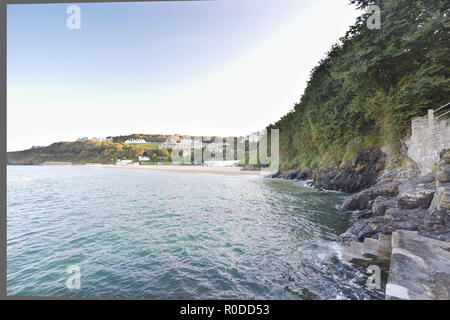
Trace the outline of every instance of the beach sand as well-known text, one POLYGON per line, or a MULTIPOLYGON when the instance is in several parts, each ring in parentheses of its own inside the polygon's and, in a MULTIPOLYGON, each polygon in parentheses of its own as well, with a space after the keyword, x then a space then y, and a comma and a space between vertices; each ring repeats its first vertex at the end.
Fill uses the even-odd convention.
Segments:
POLYGON ((129 166, 103 165, 89 164, 84 165, 72 165, 79 167, 89 167, 112 168, 122 169, 141 170, 166 171, 167 172, 192 173, 218 174, 221 175, 247 175, 266 176, 274 172, 271 171, 242 171, 240 167, 213 167, 205 166, 183 165, 151 165, 129 166))

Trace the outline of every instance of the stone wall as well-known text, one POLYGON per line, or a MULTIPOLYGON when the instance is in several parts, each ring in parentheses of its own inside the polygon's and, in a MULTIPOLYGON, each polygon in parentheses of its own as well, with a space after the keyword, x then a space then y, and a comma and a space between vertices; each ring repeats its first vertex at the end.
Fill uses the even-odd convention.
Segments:
POLYGON ((412 118, 412 124, 411 122, 412 132, 411 138, 408 144, 408 156, 418 164, 422 175, 430 173, 434 169, 435 164, 439 162, 439 154, 444 149, 450 148, 450 119, 447 119, 436 117, 433 110, 428 110, 428 116, 412 118))

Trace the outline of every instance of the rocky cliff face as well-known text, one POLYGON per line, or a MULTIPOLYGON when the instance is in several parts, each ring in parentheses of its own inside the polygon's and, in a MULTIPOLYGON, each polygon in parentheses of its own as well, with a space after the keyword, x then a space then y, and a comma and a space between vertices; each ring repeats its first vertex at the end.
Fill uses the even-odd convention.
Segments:
POLYGON ((441 160, 437 174, 431 173, 419 178, 419 169, 412 167, 408 167, 385 172, 377 181, 375 185, 346 199, 342 205, 343 210, 353 211, 352 218, 355 222, 351 228, 341 236, 344 241, 351 240, 357 240, 361 241, 365 238, 375 237, 381 233, 388 234, 398 230, 404 230, 419 231, 419 234, 441 240, 450 241, 450 153, 448 149, 441 153, 441 160))
POLYGON ((351 162, 337 169, 322 169, 317 171, 307 170, 297 171, 299 170, 290 170, 286 172, 277 172, 267 178, 281 178, 289 180, 314 180, 313 185, 320 190, 330 190, 346 192, 350 193, 357 192, 370 187, 376 183, 379 176, 385 167, 386 155, 377 147, 370 147, 365 151, 358 154, 353 158, 351 162))
POLYGON ((385 167, 386 156, 378 147, 370 147, 365 151, 356 155, 350 163, 336 170, 321 170, 316 174, 315 185, 317 189, 333 190, 351 193, 360 191, 370 187, 376 183, 378 177, 385 167))
POLYGON ((342 205, 342 209, 350 212, 353 224, 348 231, 340 236, 345 243, 354 240, 362 241, 366 238, 375 238, 380 234, 389 234, 398 230, 406 230, 417 231, 422 235, 441 240, 450 241, 450 148, 441 152, 439 166, 437 172, 421 176, 419 168, 413 161, 409 161, 401 168, 385 169, 385 165, 387 156, 378 148, 372 147, 356 156, 350 163, 336 170, 302 171, 292 170, 273 174, 270 178, 281 178, 289 180, 304 180, 315 179, 310 183, 318 189, 334 190, 352 193, 357 192, 346 199, 342 205))

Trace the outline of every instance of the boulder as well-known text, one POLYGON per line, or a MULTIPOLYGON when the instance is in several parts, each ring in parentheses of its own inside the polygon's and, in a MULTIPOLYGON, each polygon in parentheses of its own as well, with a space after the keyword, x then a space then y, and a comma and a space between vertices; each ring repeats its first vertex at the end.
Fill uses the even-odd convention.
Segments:
POLYGON ((375 192, 371 190, 366 190, 351 196, 345 199, 342 205, 342 209, 350 211, 361 210, 367 209, 370 201, 375 199, 377 196, 375 192))
POLYGON ((408 160, 404 167, 386 170, 382 173, 378 179, 377 183, 388 182, 394 182, 392 181, 398 182, 415 179, 420 176, 420 170, 416 163, 415 164, 412 160, 408 160))
POLYGON ((395 229, 390 224, 390 223, 385 221, 384 217, 378 216, 367 219, 360 220, 355 223, 344 233, 340 237, 341 240, 345 242, 352 240, 362 241, 366 238, 372 238, 381 233, 386 234, 391 234, 395 229))
POLYGON ((440 240, 450 241, 450 183, 445 183, 436 188, 436 192, 432 202, 428 210, 428 214, 425 219, 424 224, 420 226, 419 233, 422 235, 440 240))
POLYGON ((387 184, 377 185, 375 187, 371 188, 376 192, 377 196, 392 197, 397 196, 399 191, 398 190, 398 183, 394 183, 388 183, 387 184))
POLYGON ((434 182, 436 175, 431 173, 425 176, 404 183, 399 186, 399 193, 397 197, 398 201, 399 207, 403 209, 410 209, 421 208, 425 209, 429 208, 435 192, 435 187, 434 182))
POLYGON ((387 182, 389 183, 378 184, 366 190, 360 192, 349 197, 345 199, 342 205, 342 209, 351 211, 368 209, 372 203, 369 202, 379 197, 392 197, 398 195, 398 183, 392 182, 387 182))
POLYGON ((394 231, 399 230, 406 230, 417 231, 423 229, 426 222, 426 218, 428 214, 427 210, 423 209, 404 210, 399 208, 388 208, 384 216, 375 216, 357 221, 344 233, 340 237, 343 241, 355 240, 362 241, 366 238, 373 238, 380 234, 390 234, 394 231))
POLYGON ((436 211, 443 211, 450 212, 450 183, 445 183, 447 184, 441 184, 438 188, 437 186, 436 191, 434 197, 430 206, 429 211, 430 213, 436 211))
POLYGON ((376 198, 373 202, 371 206, 371 212, 373 215, 382 216, 386 213, 387 209, 394 207, 396 207, 397 204, 397 200, 389 197, 388 197, 381 196, 376 198))
POLYGON ((441 164, 436 174, 436 178, 438 182, 442 183, 446 183, 450 182, 450 164, 441 164))
POLYGON ((419 185, 411 189, 406 190, 400 193, 397 198, 399 207, 402 209, 415 209, 417 208, 428 209, 434 196, 435 190, 432 186, 424 185, 419 185))
POLYGON ((386 222, 392 225, 400 225, 398 223, 406 223, 404 227, 399 227, 399 229, 418 230, 419 225, 423 223, 428 213, 426 209, 416 209, 406 210, 399 208, 388 208, 385 213, 384 218, 386 222))
POLYGON ((297 180, 308 180, 312 179, 313 175, 313 172, 310 170, 302 170, 304 171, 300 171, 297 176, 297 180))
POLYGON ((299 171, 295 170, 291 170, 287 172, 281 174, 281 178, 289 180, 293 180, 296 179, 299 173, 299 171))
POLYGON ((450 149, 445 149, 440 152, 440 163, 443 164, 450 164, 450 149))
POLYGON ((265 177, 271 179, 275 178, 279 178, 281 176, 281 172, 279 171, 276 172, 265 177))

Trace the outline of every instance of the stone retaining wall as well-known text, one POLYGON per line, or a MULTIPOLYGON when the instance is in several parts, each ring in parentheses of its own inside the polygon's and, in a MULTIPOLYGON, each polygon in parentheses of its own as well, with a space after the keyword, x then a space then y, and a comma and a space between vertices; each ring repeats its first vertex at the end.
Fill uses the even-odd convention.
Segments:
POLYGON ((436 118, 433 111, 429 109, 427 117, 419 117, 413 118, 411 123, 412 133, 408 146, 408 156, 418 164, 422 175, 430 173, 434 169, 435 164, 439 162, 439 153, 445 149, 450 148, 450 119, 436 118))

